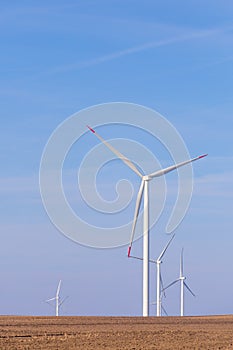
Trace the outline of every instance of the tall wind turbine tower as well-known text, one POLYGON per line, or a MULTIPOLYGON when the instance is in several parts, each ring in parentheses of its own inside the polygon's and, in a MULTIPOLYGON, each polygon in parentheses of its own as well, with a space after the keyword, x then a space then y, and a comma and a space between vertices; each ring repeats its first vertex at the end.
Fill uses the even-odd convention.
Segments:
POLYGON ((162 176, 176 169, 192 162, 200 159, 206 156, 207 154, 196 157, 160 170, 147 175, 142 174, 134 164, 130 160, 117 150, 109 143, 102 138, 95 130, 88 126, 87 126, 92 133, 103 143, 120 159, 133 171, 141 178, 141 183, 137 197, 132 229, 130 243, 128 249, 128 257, 130 256, 136 225, 138 216, 143 193, 144 191, 144 198, 143 202, 144 207, 143 214, 144 218, 143 219, 143 316, 149 316, 149 181, 156 177, 162 176))

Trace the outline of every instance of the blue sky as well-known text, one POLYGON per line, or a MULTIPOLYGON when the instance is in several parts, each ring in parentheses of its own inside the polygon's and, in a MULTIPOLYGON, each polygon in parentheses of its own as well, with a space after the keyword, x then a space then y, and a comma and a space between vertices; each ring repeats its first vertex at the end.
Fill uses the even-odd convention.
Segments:
MULTIPOLYGON (((39 165, 44 146, 54 129, 68 117, 76 112, 95 104, 118 101, 140 104, 156 110, 168 119, 179 130, 192 156, 207 152, 209 157, 194 166, 195 177, 193 197, 188 214, 176 232, 176 238, 170 248, 163 265, 164 281, 168 283, 178 275, 180 250, 184 245, 185 267, 189 285, 197 295, 195 299, 187 295, 185 311, 189 314, 219 314, 232 313, 232 238, 233 158, 232 150, 233 108, 232 96, 233 88, 233 6, 231 1, 146 1, 142 2, 136 1, 42 1, 37 4, 27 1, 1 1, 0 8, 1 77, 0 84, 1 126, 1 175, 0 179, 1 203, 1 236, 0 257, 1 295, 0 310, 1 314, 52 314, 53 310, 42 301, 53 296, 60 277, 63 282, 62 293, 69 296, 63 312, 70 315, 141 315, 141 263, 126 259, 126 247, 104 250, 85 247, 74 243, 59 233, 51 223, 43 207, 39 190, 39 165)), ((158 255, 168 238, 164 233, 166 214, 157 224, 156 233, 151 239, 154 255, 158 255)), ((175 286, 168 292, 164 305, 171 316, 179 312, 178 290, 175 286)), ((111 137, 123 137, 119 132, 124 132, 124 137, 133 138, 129 130, 111 130, 111 137)), ((166 164, 171 159, 162 152, 157 155, 166 164)), ((135 252, 141 253, 141 240, 135 243, 135 252)), ((111 185, 111 175, 106 172, 105 177, 107 184, 111 185)), ((68 170, 77 171, 78 161, 73 168, 70 160, 68 170)), ((125 171, 124 165, 116 163, 120 173, 125 171)), ((175 175, 167 178, 172 189, 175 175)), ((99 143, 90 136, 88 140, 95 145, 99 143)), ((156 291, 151 286, 151 302, 156 291)), ((100 189, 106 185, 99 180, 100 189)), ((138 186, 134 176, 130 179, 138 186)), ((151 276, 152 280, 155 273, 152 267, 151 276)), ((151 307, 152 314, 156 311, 151 307)))

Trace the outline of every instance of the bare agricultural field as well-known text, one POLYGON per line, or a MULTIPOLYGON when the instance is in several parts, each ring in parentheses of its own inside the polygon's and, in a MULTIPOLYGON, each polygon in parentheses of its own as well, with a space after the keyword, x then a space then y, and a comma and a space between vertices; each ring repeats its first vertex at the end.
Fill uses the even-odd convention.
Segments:
POLYGON ((185 317, 151 317, 147 318, 137 317, 39 317, 9 316, 0 316, 0 350, 11 349, 17 350, 24 349, 62 349, 113 350, 117 349, 124 350, 157 349, 155 350, 174 349, 233 349, 233 315, 227 316, 185 317))

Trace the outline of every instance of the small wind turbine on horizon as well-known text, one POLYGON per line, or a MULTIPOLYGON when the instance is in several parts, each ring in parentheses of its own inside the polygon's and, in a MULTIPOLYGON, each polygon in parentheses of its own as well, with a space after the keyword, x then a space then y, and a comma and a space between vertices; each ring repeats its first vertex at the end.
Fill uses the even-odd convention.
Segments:
POLYGON ((195 298, 195 295, 185 281, 186 279, 183 272, 183 249, 184 251, 183 247, 181 251, 180 262, 180 274, 179 278, 174 281, 167 286, 162 290, 163 292, 170 287, 180 281, 180 316, 184 316, 184 286, 195 298))
POLYGON ((144 221, 143 228, 143 316, 149 316, 149 181, 156 177, 162 176, 178 168, 207 156, 207 154, 199 156, 195 158, 187 160, 182 162, 157 171, 147 175, 142 174, 134 164, 126 157, 121 153, 114 148, 111 144, 106 141, 91 127, 87 126, 92 133, 107 147, 133 171, 141 178, 141 183, 137 197, 133 223, 130 241, 128 249, 128 258, 130 256, 136 225, 143 193, 144 191, 144 196, 143 223, 144 221))
MULTIPOLYGON (((161 271, 161 267, 162 259, 170 244, 173 239, 174 239, 175 235, 174 233, 162 251, 157 259, 158 260, 149 259, 149 262, 152 263, 156 264, 156 272, 157 270, 156 277, 157 284, 156 287, 156 302, 153 302, 150 304, 155 305, 156 305, 156 314, 157 316, 161 316, 162 314, 162 308, 164 312, 167 316, 167 313, 163 306, 162 305, 162 295, 166 296, 165 295, 164 289, 162 276, 161 271), (162 290, 161 288, 162 286, 162 290)), ((132 258, 140 260, 142 260, 144 259, 139 257, 133 256, 129 256, 132 258)))
POLYGON ((163 282, 161 272, 161 267, 162 259, 169 246, 171 242, 175 236, 175 234, 173 234, 173 235, 157 259, 158 260, 149 260, 156 264, 157 270, 157 285, 156 302, 157 316, 161 316, 162 304, 162 293, 164 293, 163 286, 163 282), (162 289, 161 291, 161 287, 162 285, 162 289))
POLYGON ((55 315, 58 316, 59 316, 59 309, 60 307, 64 302, 67 298, 68 297, 64 298, 61 302, 60 300, 60 296, 59 296, 61 285, 61 279, 58 284, 58 287, 57 288, 55 297, 51 298, 45 301, 48 303, 51 301, 55 300, 55 315))

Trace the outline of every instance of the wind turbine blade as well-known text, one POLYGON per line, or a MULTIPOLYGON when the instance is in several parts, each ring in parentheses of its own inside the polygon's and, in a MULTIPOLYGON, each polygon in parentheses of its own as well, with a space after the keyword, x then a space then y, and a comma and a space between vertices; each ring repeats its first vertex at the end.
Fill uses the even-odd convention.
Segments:
POLYGON ((130 160, 117 150, 109 143, 102 138, 95 130, 91 128, 87 125, 87 126, 91 132, 95 134, 95 136, 111 150, 116 156, 120 159, 130 168, 140 177, 142 178, 143 176, 133 163, 130 160))
POLYGON ((131 258, 143 261, 143 258, 138 257, 130 255, 127 257, 131 258))
POLYGON ((56 299, 56 297, 52 297, 54 298, 51 298, 45 301, 48 302, 52 301, 56 299))
POLYGON ((188 160, 174 165, 168 167, 155 172, 149 175, 147 175, 151 178, 161 176, 166 174, 176 169, 192 162, 198 160, 207 156, 207 154, 206 154, 199 156, 195 158, 191 159, 188 160))
POLYGON ((60 306, 67 300, 69 296, 67 296, 59 303, 59 307, 60 306))
POLYGON ((130 255, 130 253, 135 232, 136 224, 139 212, 139 210, 141 202, 143 192, 145 181, 143 180, 142 179, 141 183, 137 197, 135 209, 133 224, 132 229, 130 240, 129 246, 128 249, 128 258, 130 255))
POLYGON ((46 301, 45 301, 47 304, 48 305, 52 308, 54 309, 54 305, 53 305, 50 303, 46 301))
POLYGON ((165 253, 168 247, 175 236, 175 234, 173 234, 171 238, 161 253, 157 260, 160 261, 161 261, 161 260, 165 253))
POLYGON ((163 292, 170 287, 179 281, 181 280, 179 279, 178 279, 174 281, 165 287, 162 291, 163 292))
MULTIPOLYGON (((128 257, 131 258, 137 259, 142 261, 145 260, 141 257, 139 257, 131 255, 128 257)), ((155 264, 156 264, 156 261, 151 259, 149 259, 149 262, 155 264)))
POLYGON ((59 295, 61 284, 61 280, 60 280, 57 288, 56 297, 60 296, 59 295))
POLYGON ((161 304, 162 311, 166 314, 164 315, 168 316, 168 314, 163 306, 161 304))
POLYGON ((183 277, 183 253, 184 249, 183 247, 181 251, 180 262, 180 277, 183 277))
POLYGON ((160 274, 160 283, 162 288, 161 291, 161 295, 162 293, 164 297, 166 297, 166 293, 165 293, 163 281, 161 273, 160 274))
POLYGON ((185 281, 184 284, 185 286, 194 297, 196 296, 189 287, 185 281))

